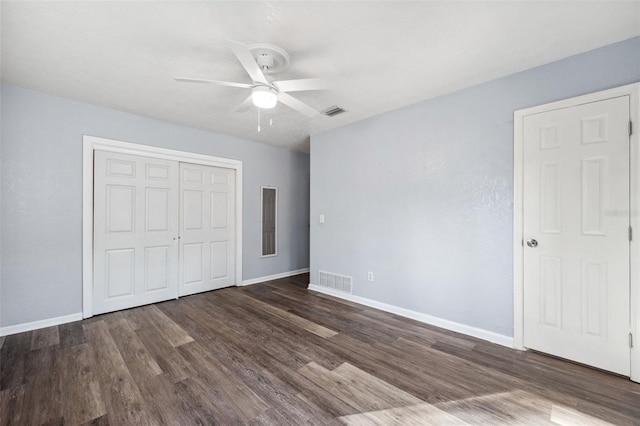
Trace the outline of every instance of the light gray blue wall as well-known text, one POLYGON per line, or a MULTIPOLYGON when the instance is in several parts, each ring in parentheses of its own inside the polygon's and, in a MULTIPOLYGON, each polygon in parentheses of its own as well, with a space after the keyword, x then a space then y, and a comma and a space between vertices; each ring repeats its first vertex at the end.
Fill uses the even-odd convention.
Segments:
POLYGON ((1 230, 1 326, 7 326, 81 312, 82 290, 82 138, 84 134, 235 159, 243 160, 243 279, 249 279, 308 267, 309 171, 309 155, 93 106, 15 87, 2 87, 1 230), (260 258, 260 185, 279 187, 278 257, 260 258))
POLYGON ((356 295, 508 336, 513 336, 512 224, 513 206, 513 114, 515 110, 640 81, 640 38, 635 38, 388 113, 312 137, 311 144, 311 283, 317 283, 318 269, 353 276, 356 295), (374 271, 374 282, 366 282, 367 271, 374 271), (325 224, 318 224, 319 214, 326 214, 325 224))

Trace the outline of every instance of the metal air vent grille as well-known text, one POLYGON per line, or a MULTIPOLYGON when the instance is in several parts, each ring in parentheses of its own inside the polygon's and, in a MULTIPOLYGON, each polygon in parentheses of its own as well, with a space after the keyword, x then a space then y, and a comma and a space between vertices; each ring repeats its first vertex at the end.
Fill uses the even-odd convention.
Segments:
POLYGON ((345 110, 340 107, 336 106, 332 106, 322 111, 323 114, 330 117, 344 113, 347 110, 345 110))
POLYGON ((336 274, 324 271, 319 271, 319 286, 336 290, 352 294, 352 277, 336 274))

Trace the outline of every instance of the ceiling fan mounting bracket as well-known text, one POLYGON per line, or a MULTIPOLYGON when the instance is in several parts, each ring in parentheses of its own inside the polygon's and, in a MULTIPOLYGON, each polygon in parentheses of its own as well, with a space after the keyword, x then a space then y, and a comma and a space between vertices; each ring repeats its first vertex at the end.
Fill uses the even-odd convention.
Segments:
POLYGON ((281 72, 287 69, 290 63, 290 57, 284 50, 276 46, 261 43, 259 44, 254 44, 247 46, 249 50, 264 74, 272 74, 281 72))

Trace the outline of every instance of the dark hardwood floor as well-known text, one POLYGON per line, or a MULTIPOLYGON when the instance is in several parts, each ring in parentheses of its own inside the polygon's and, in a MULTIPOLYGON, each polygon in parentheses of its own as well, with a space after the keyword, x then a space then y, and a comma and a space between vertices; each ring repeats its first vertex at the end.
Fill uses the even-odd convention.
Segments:
POLYGON ((108 425, 146 424, 295 425, 443 424, 530 425, 558 424, 563 425, 640 424, 640 385, 616 376, 531 352, 520 352, 306 290, 308 274, 252 286, 230 288, 95 317, 88 320, 1 338, 0 424, 83 424, 108 425))

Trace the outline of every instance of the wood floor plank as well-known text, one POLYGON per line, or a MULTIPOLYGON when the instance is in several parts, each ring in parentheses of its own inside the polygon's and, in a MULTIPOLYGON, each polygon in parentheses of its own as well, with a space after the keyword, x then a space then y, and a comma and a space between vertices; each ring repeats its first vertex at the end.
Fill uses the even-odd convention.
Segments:
POLYGON ((364 342, 370 343, 377 342, 391 342, 397 338, 396 334, 389 333, 380 327, 372 327, 364 321, 358 321, 352 316, 348 316, 340 315, 335 312, 328 312, 315 308, 306 308, 302 306, 297 306, 287 312, 312 322, 317 323, 336 331, 336 335, 339 332, 347 334, 364 342))
POLYGON ((551 402, 538 396, 519 391, 510 391, 512 392, 493 393, 457 400, 443 402, 435 405, 441 410, 470 424, 488 424, 511 425, 515 426, 524 424, 537 425, 550 425, 551 402))
POLYGON ((60 343, 60 347, 67 347, 84 344, 86 343, 86 338, 84 332, 83 325, 81 321, 71 323, 63 324, 58 326, 60 343))
POLYGON ((63 417, 58 417, 60 418, 52 419, 51 419, 46 422, 42 423, 42 425, 40 426, 65 426, 65 421, 63 417))
POLYGON ((136 331, 136 334, 143 343, 161 370, 169 379, 172 383, 176 383, 192 377, 196 377, 197 373, 177 350, 160 334, 155 326, 151 327, 145 327, 136 331))
POLYGON ((594 418, 620 426, 638 426, 640 423, 640 418, 632 412, 631 413, 627 410, 620 411, 609 406, 604 405, 599 401, 591 401, 580 398, 576 402, 576 406, 571 406, 570 408, 585 415, 585 418, 594 418))
POLYGON ((194 419, 190 412, 190 408, 179 395, 178 387, 164 374, 154 376, 146 377, 136 382, 149 410, 154 413, 159 420, 158 424, 175 425, 186 425, 194 423, 194 419))
MULTIPOLYGON (((451 354, 439 351, 431 346, 422 346, 418 344, 420 357, 406 357, 406 364, 419 369, 425 362, 429 369, 423 372, 435 378, 443 379, 458 375, 457 386, 468 395, 476 395, 489 386, 497 392, 509 391, 520 385, 514 378, 492 370, 471 362, 461 362, 461 359, 451 354), (483 377, 483 381, 478 381, 475 377, 483 377)), ((382 351, 393 356, 402 356, 409 353, 406 348, 417 344, 408 344, 408 339, 398 338, 395 346, 382 343, 373 345, 382 351)))
POLYGON ((340 399, 344 401, 361 412, 377 411, 395 407, 392 401, 388 400, 384 394, 375 394, 370 388, 366 386, 366 383, 346 380, 340 375, 334 372, 328 370, 314 363, 310 363, 297 371, 330 393, 338 395, 340 399))
POLYGON ((107 413, 100 389, 100 384, 96 375, 94 348, 85 342, 84 344, 69 346, 61 349, 60 365, 61 375, 61 387, 64 391, 64 397, 62 401, 62 416, 67 424, 81 424, 102 416, 107 413))
POLYGON ((21 424, 21 417, 23 408, 24 392, 24 386, 17 387, 14 387, 0 391, 0 426, 11 425, 16 425, 21 424))
POLYGON ((82 426, 109 426, 110 424, 108 419, 109 415, 103 415, 103 416, 96 418, 82 424, 82 426))
POLYGON ((594 426, 611 426, 614 424, 596 418, 572 409, 555 405, 551 409, 551 421, 555 424, 563 426, 579 425, 580 424, 594 426))
POLYGON ((274 425, 285 426, 297 426, 292 419, 283 414, 274 408, 270 408, 268 411, 262 414, 246 424, 252 426, 270 426, 274 425))
POLYGON ((342 353, 346 361, 412 394, 429 403, 437 403, 443 400, 466 398, 473 392, 462 387, 458 383, 442 377, 436 377, 439 373, 431 369, 429 364, 425 359, 420 366, 407 361, 403 358, 397 359, 376 346, 364 343, 343 334, 339 334, 330 340, 332 349, 342 353))
POLYGON ((185 331, 169 318, 160 310, 155 305, 150 305, 143 308, 144 315, 152 322, 169 343, 175 347, 194 341, 192 337, 188 335, 185 331))
MULTIPOLYGON (((193 309, 189 315, 191 321, 203 322, 208 330, 204 335, 218 340, 227 339, 238 343, 238 347, 244 345, 248 348, 254 348, 259 347, 268 352, 285 364, 295 369, 309 362, 309 356, 302 351, 300 343, 292 335, 288 335, 281 327, 275 326, 274 322, 280 319, 272 317, 261 310, 253 308, 247 305, 240 310, 225 300, 224 306, 214 312, 206 312, 206 306, 201 306, 197 301, 191 301, 193 309), (247 314, 252 315, 257 321, 245 322, 238 319, 247 314), (223 321, 227 320, 227 326, 223 321), (238 336, 242 336, 239 340, 238 336)), ((295 331, 291 330, 295 336, 295 331)))
POLYGON ((136 424, 180 425, 193 424, 249 425, 428 424, 521 425, 593 424, 640 425, 640 385, 623 378, 534 352, 521 352, 378 310, 307 290, 308 273, 251 286, 228 288, 95 317, 47 329, 7 336, 0 340, 0 425, 62 424, 111 425, 136 424))
POLYGON ((107 324, 103 321, 98 321, 85 326, 85 333, 88 339, 94 346, 95 365, 97 366, 97 373, 101 386, 101 392, 109 418, 109 422, 115 424, 150 424, 155 423, 153 417, 147 410, 140 392, 127 367, 109 330, 107 324))
POLYGON ((234 409, 242 421, 246 422, 252 420, 270 407, 241 380, 231 372, 213 356, 208 353, 202 346, 195 342, 191 342, 180 347, 179 350, 194 368, 205 383, 212 389, 219 389, 222 396, 234 409))
POLYGON ((322 424, 342 424, 339 420, 340 416, 348 415, 357 412, 356 408, 350 406, 346 401, 342 400, 337 395, 332 395, 325 390, 314 384, 310 380, 311 386, 307 386, 304 390, 297 394, 296 398, 301 400, 305 407, 313 407, 321 412, 332 416, 332 417, 324 419, 322 424), (319 396, 324 393, 323 397, 319 396))
POLYGON ((239 292, 229 293, 235 297, 245 298, 245 300, 252 299, 252 303, 269 314, 285 320, 299 326, 304 329, 321 337, 325 338, 329 338, 337 334, 337 332, 307 320, 298 316, 255 299, 253 299, 239 292))
POLYGON ((21 423, 26 424, 35 424, 39 425, 62 417, 62 391, 60 377, 61 372, 60 365, 60 355, 57 348, 50 346, 41 349, 28 351, 25 361, 25 392, 22 404, 21 423))
POLYGON ((397 407, 411 405, 418 405, 425 402, 409 393, 402 390, 348 363, 344 363, 332 371, 343 378, 354 388, 365 388, 370 392, 383 398, 391 407, 397 407))
POLYGON ((197 378, 188 378, 181 382, 175 384, 179 397, 191 413, 195 415, 194 423, 204 424, 229 425, 241 424, 241 420, 229 402, 221 396, 219 389, 209 387, 197 378))
POLYGON ((146 377, 154 376, 162 373, 161 369, 138 336, 131 327, 127 319, 123 318, 111 324, 109 330, 129 371, 134 379, 137 381, 146 377))
MULTIPOLYGON (((249 386, 255 393, 272 407, 278 407, 278 412, 286 412, 292 424, 316 424, 331 425, 338 422, 330 413, 333 406, 324 411, 314 404, 306 403, 302 400, 295 397, 301 386, 306 387, 300 382, 309 382, 290 368, 280 362, 253 341, 252 336, 244 336, 228 328, 220 327, 225 330, 223 338, 221 338, 218 325, 211 321, 204 321, 200 314, 191 317, 192 311, 185 312, 181 315, 176 311, 171 311, 173 317, 179 316, 180 323, 188 329, 198 342, 211 349, 211 354, 231 370, 249 386)), ((336 406, 344 406, 343 402, 335 400, 336 406)), ((172 310, 166 304, 162 309, 172 310)))
MULTIPOLYGON (((309 333, 303 328, 287 320, 277 317, 273 317, 259 308, 254 306, 250 303, 237 303, 237 300, 223 297, 218 303, 225 307, 215 311, 202 312, 207 306, 194 301, 194 305, 200 309, 204 317, 214 316, 217 320, 216 329, 220 329, 225 319, 237 317, 239 321, 227 321, 229 328, 239 334, 245 335, 251 334, 260 345, 286 364, 295 369, 312 361, 331 369, 341 364, 343 360, 324 347, 325 339, 314 333, 309 333), (245 322, 240 319, 249 315, 253 317, 258 321, 245 322)), ((213 322, 209 318, 206 322, 213 322)))
POLYGON ((422 404, 388 409, 373 412, 369 412, 342 417, 339 419, 345 424, 351 426, 390 425, 403 426, 442 425, 467 425, 469 424, 427 403, 422 404))
MULTIPOLYGON (((537 359, 542 358, 549 360, 549 357, 536 354, 525 356, 521 362, 515 362, 509 367, 495 362, 495 358, 486 356, 476 351, 467 351, 444 344, 437 344, 433 349, 444 355, 453 355, 467 362, 471 362, 484 368, 490 372, 509 373, 503 376, 508 380, 517 379, 519 388, 535 393, 556 403, 573 406, 578 404, 579 399, 574 398, 577 390, 582 394, 587 388, 591 397, 584 402, 584 411, 595 416, 604 415, 599 412, 598 405, 605 405, 617 412, 640 418, 640 410, 639 397, 631 392, 616 392, 622 387, 630 386, 628 380, 624 382, 603 380, 605 377, 610 379, 616 376, 583 366, 571 373, 571 366, 577 365, 564 361, 556 360, 552 364, 546 363, 540 365, 537 359), (598 401, 595 405, 589 402, 598 401)), ((636 388, 636 383, 631 385, 636 388)))
POLYGON ((278 407, 278 411, 282 413, 286 413, 292 424, 307 424, 330 425, 338 423, 334 417, 326 411, 319 409, 317 405, 307 403, 303 400, 296 397, 296 393, 289 383, 285 381, 276 373, 275 374, 258 364, 250 364, 246 362, 234 363, 231 358, 226 358, 226 353, 223 358, 226 365, 231 365, 234 371, 241 376, 246 383, 264 400, 273 407, 278 407))
POLYGON ((0 351, 0 386, 0 390, 11 389, 16 389, 23 385, 24 381, 24 369, 26 353, 30 351, 32 337, 30 332, 26 332, 7 336, 4 344, 0 351))
POLYGON ((50 346, 59 345, 60 341, 59 336, 58 326, 53 326, 33 331, 32 333, 31 350, 35 350, 43 348, 50 346))
POLYGON ((142 310, 137 308, 133 308, 122 311, 122 317, 128 321, 130 328, 136 331, 143 327, 152 325, 144 315, 141 315, 142 310))
MULTIPOLYGON (((288 401, 284 406, 296 412, 300 409, 300 403, 289 407, 291 399, 285 399, 283 384, 293 388, 294 393, 309 389, 313 392, 310 396, 314 403, 310 403, 314 408, 310 411, 315 411, 317 407, 333 415, 340 415, 354 412, 353 408, 319 388, 278 359, 279 355, 272 352, 260 340, 256 341, 253 336, 242 331, 237 332, 223 323, 205 313, 192 309, 181 313, 167 305, 163 305, 162 309, 168 310, 173 318, 178 318, 181 324, 186 327, 199 343, 210 349, 210 353, 243 378, 245 382, 264 400, 276 406, 281 406, 283 401, 288 401), (265 381, 265 373, 269 380, 265 381)), ((331 424, 330 417, 325 415, 318 417, 326 424, 331 424)), ((325 340, 312 334, 307 334, 307 338, 325 340)), ((229 322, 235 325, 234 317, 229 317, 229 322)), ((260 321, 251 321, 255 323, 260 321)))

